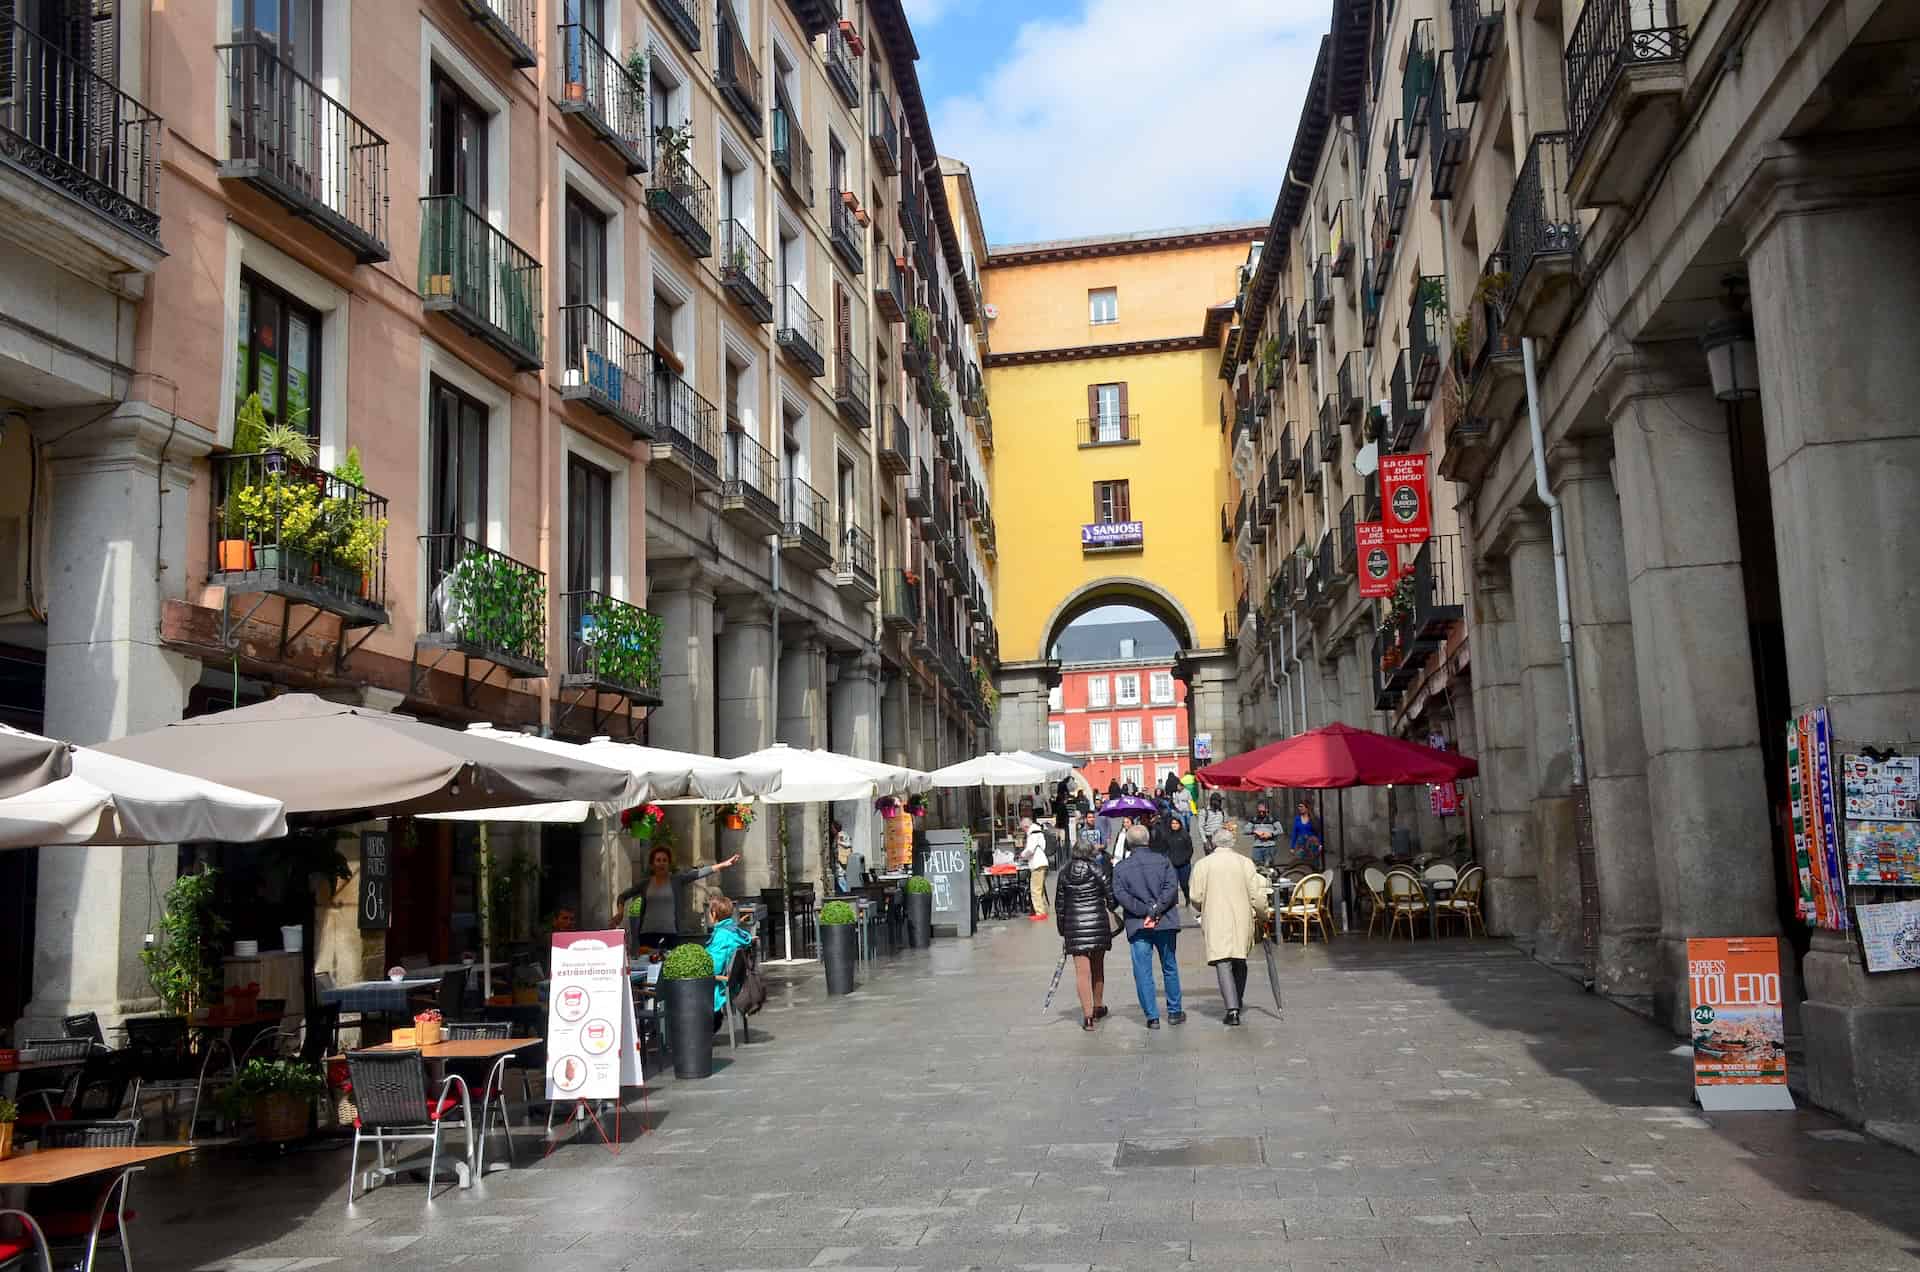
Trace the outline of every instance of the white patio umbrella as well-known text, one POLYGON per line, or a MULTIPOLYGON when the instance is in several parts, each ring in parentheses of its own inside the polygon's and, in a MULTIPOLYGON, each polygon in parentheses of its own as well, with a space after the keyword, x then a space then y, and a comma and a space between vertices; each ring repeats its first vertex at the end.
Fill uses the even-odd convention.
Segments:
POLYGON ((1023 750, 1017 750, 1005 753, 1010 757, 1041 768, 1049 781, 1057 782, 1071 778, 1076 770, 1070 759, 1056 752, 1023 750))
POLYGON ((71 746, 66 742, 0 724, 0 797, 14 796, 68 776, 71 771, 71 746))
POLYGON ((762 797, 769 803, 811 803, 899 796, 926 789, 931 783, 928 773, 821 750, 777 745, 736 758, 734 763, 755 767, 773 767, 781 776, 780 786, 762 797))
POLYGON ((281 837, 288 831, 282 801, 85 747, 73 749, 71 775, 0 801, 0 848, 84 845, 136 845, 203 840, 250 842, 281 837))
POLYGON ((1013 754, 989 753, 935 770, 929 775, 934 786, 946 788, 976 788, 1033 787, 1058 778, 1051 776, 1050 767, 1039 762, 1032 762, 1013 754))

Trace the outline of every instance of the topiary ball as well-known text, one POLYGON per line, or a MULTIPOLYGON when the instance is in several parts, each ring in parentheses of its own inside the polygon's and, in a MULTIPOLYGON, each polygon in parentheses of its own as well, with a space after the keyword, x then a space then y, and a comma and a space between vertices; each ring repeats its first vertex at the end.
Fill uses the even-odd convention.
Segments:
POLYGON ((820 926, 841 926, 854 924, 857 920, 857 912, 852 904, 844 901, 834 901, 826 904, 821 910, 818 920, 820 926))
POLYGON ((675 947, 664 957, 661 978, 665 980, 688 980, 712 977, 716 972, 711 956, 703 945, 690 942, 675 947))
POLYGON ((933 892, 933 886, 930 880, 922 876, 915 876, 907 880, 905 884, 905 892, 909 894, 929 894, 933 892))

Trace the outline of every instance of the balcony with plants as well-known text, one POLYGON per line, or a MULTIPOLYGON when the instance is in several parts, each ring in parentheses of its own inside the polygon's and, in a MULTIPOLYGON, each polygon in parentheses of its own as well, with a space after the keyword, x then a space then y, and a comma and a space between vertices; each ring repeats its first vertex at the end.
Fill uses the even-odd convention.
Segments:
POLYGON ((1685 63, 1691 39, 1677 0, 1587 0, 1574 25, 1564 56, 1569 146, 1568 196, 1573 208, 1636 203, 1671 145, 1687 86, 1685 63))
POLYGON ((761 535, 778 532, 784 522, 779 499, 778 464, 775 456, 730 419, 723 440, 723 462, 720 502, 721 515, 747 533, 761 535))
POLYGON ((837 191, 832 194, 830 236, 832 247, 845 266, 855 275, 864 273, 864 213, 858 212, 858 197, 853 191, 837 191))
POLYGON ((871 600, 879 597, 879 587, 876 573, 874 540, 869 532, 859 525, 850 523, 841 529, 838 556, 834 566, 834 585, 842 594, 860 600, 871 600))
POLYGON ((772 128, 772 165, 798 206, 812 209, 814 196, 812 148, 798 122, 797 115, 782 89, 776 86, 775 103, 771 116, 772 128))
POLYGON ((782 521, 780 548, 784 559, 805 569, 818 570, 830 568, 835 562, 834 544, 830 538, 829 505, 827 499, 797 475, 787 474, 783 480, 782 521))
POLYGON ((360 264, 385 262, 390 256, 385 233, 389 197, 387 142, 338 101, 283 61, 270 44, 257 39, 216 46, 227 78, 229 147, 218 176, 250 185, 351 250, 360 264))
POLYGON ((780 320, 776 330, 776 339, 782 351, 817 379, 825 374, 824 321, 807 301, 802 288, 790 283, 781 288, 780 320))
POLYGON ((1421 544, 1400 579, 1382 617, 1378 633, 1379 661, 1385 689, 1399 693, 1418 681, 1428 655, 1442 647, 1465 612, 1460 584, 1459 535, 1438 535, 1421 544))
POLYGON ((718 407, 699 393, 662 358, 655 357, 652 380, 652 419, 654 434, 652 456, 653 464, 679 468, 698 488, 718 485, 719 471, 717 427, 718 407))
POLYGON ((694 168, 690 156, 693 134, 691 123, 660 124, 653 129, 654 153, 647 191, 648 209, 698 259, 712 256, 713 190, 694 168))
POLYGON ((720 275, 722 286, 735 301, 759 323, 770 323, 774 317, 772 259, 760 246, 748 227, 738 220, 730 219, 720 223, 721 265, 720 275))
POLYGON ((895 631, 910 631, 920 624, 920 587, 918 576, 906 569, 892 568, 885 571, 881 581, 881 621, 887 629, 895 631))
POLYGON ((864 429, 871 427, 872 419, 869 374, 866 365, 854 354, 849 346, 843 345, 835 350, 834 400, 840 417, 847 423, 857 428, 864 429))
POLYGON ((696 6, 699 0, 654 0, 654 5, 665 20, 666 24, 689 51, 698 52, 702 47, 702 27, 696 6))
POLYGON ((1507 322, 1516 336, 1546 337, 1556 332, 1577 299, 1580 239, 1579 217, 1566 190, 1568 133, 1551 131, 1533 136, 1507 207, 1504 239, 1510 274, 1507 322))
POLYGON ((585 24, 571 21, 559 27, 559 55, 555 62, 561 80, 558 110, 578 117, 590 131, 615 152, 629 175, 646 172, 648 160, 647 128, 646 53, 637 49, 625 63, 608 50, 585 24))
POLYGON ((544 572, 471 539, 450 532, 420 535, 427 592, 426 617, 415 645, 487 661, 515 678, 539 678, 547 675, 545 644, 547 633, 547 584, 544 572))
POLYGON ((900 130, 892 111, 892 104, 884 94, 875 88, 870 94, 868 114, 870 143, 875 167, 889 177, 898 175, 900 167, 900 130))
POLYGON ((507 356, 518 370, 529 371, 542 367, 541 265, 456 195, 441 195, 422 198, 419 282, 423 310, 444 313, 452 322, 507 356))
POLYGON ((559 314, 565 360, 558 391, 564 401, 579 401, 621 426, 636 438, 646 439, 655 435, 648 389, 655 360, 647 346, 594 305, 561 306, 559 314))
POLYGON ((764 132, 764 101, 760 69, 754 59, 731 0, 715 0, 715 61, 713 80, 720 95, 751 134, 758 139, 764 132))
POLYGON ((863 50, 860 46, 858 34, 851 21, 842 19, 828 29, 825 40, 825 67, 828 80, 844 104, 851 110, 858 110, 861 103, 861 81, 859 65, 863 50))
POLYGON ((1512 279, 1505 250, 1496 250, 1487 258, 1467 312, 1465 338, 1460 344, 1465 349, 1466 383, 1465 415, 1494 415, 1504 419, 1517 403, 1521 380, 1519 335, 1506 321, 1511 301, 1512 279))
POLYGON ((560 599, 566 616, 567 660, 561 679, 562 688, 618 695, 640 705, 657 705, 661 702, 662 618, 639 607, 595 589, 563 592, 560 599))
POLYGON ((1452 52, 1457 100, 1460 104, 1479 101, 1488 68, 1504 37, 1505 0, 1448 0, 1453 40, 1452 52))
POLYGON ((1408 322, 1408 345, 1410 390, 1413 400, 1429 401, 1439 374, 1442 355, 1441 330, 1447 320, 1448 306, 1446 283, 1442 275, 1424 275, 1417 280, 1408 322))

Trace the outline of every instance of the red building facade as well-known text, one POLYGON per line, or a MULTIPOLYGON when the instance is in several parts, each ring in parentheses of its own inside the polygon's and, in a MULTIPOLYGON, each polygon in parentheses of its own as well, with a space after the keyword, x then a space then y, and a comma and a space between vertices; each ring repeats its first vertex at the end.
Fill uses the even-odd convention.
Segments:
POLYGON ((1168 772, 1183 776, 1191 767, 1187 686, 1173 675, 1171 660, 1130 660, 1074 664, 1063 669, 1063 682, 1049 693, 1049 747, 1090 761, 1080 772, 1097 792, 1104 792, 1110 782, 1133 782, 1142 788, 1163 783, 1168 772))

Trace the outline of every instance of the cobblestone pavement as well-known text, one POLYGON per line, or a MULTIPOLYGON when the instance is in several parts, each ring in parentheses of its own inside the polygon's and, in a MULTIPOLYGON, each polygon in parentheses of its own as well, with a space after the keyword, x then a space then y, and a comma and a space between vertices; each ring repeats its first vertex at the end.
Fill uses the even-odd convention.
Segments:
POLYGON ((1110 960, 1112 1018, 1092 1036, 1080 1031, 1069 980, 1048 1016, 1038 1010, 1058 946, 1050 926, 1017 921, 878 963, 852 997, 826 1000, 817 966, 776 987, 753 1042, 703 1083, 653 1082, 640 1137, 636 1101, 621 1153, 576 1141, 539 1160, 536 1132, 524 1133, 521 1168, 426 1203, 421 1185, 398 1182, 346 1206, 344 1148, 263 1157, 235 1150, 149 1171, 136 1192, 139 1267, 271 1272, 300 1268, 637 1270, 834 1268, 1257 1269, 1873 1269, 1920 1268, 1920 1177, 1914 1158, 1815 1113, 1700 1116, 1689 1102, 1688 1068, 1673 1039, 1493 941, 1389 944, 1356 938, 1282 951, 1285 1020, 1274 1018, 1256 960, 1247 1027, 1228 1031, 1194 935, 1182 941, 1191 1020, 1153 1033, 1143 1029, 1122 948, 1110 960))

